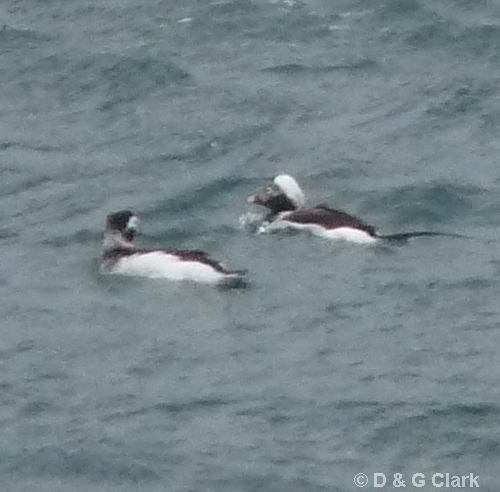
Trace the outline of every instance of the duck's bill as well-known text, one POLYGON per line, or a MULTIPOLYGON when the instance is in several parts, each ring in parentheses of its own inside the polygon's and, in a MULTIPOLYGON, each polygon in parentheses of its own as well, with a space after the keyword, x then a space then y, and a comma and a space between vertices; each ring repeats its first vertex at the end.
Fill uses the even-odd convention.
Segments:
POLYGON ((257 204, 261 203, 261 201, 258 195, 251 195, 247 198, 247 202, 251 203, 255 203, 257 204))

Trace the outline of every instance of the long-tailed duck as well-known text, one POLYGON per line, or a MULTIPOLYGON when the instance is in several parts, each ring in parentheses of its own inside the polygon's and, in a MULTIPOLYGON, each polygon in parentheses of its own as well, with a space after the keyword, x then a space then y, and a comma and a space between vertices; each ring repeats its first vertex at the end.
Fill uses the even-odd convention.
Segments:
POLYGON ((195 250, 146 249, 135 247, 134 240, 138 232, 139 222, 137 215, 127 209, 109 214, 106 221, 100 269, 101 273, 116 274, 154 278, 163 278, 173 280, 189 280, 201 283, 231 286, 244 284, 244 270, 228 270, 221 264, 202 251, 195 250))
POLYGON ((414 237, 445 235, 456 236, 459 235, 427 231, 420 231, 387 235, 381 235, 377 233, 376 228, 366 223, 362 220, 345 212, 333 209, 323 205, 319 205, 307 208, 304 194, 297 182, 291 175, 281 174, 274 178, 272 184, 257 194, 249 197, 247 201, 266 207, 268 212, 258 232, 271 232, 284 229, 304 230, 329 239, 336 239, 349 241, 361 244, 370 244, 382 240, 394 242, 405 241, 414 237))

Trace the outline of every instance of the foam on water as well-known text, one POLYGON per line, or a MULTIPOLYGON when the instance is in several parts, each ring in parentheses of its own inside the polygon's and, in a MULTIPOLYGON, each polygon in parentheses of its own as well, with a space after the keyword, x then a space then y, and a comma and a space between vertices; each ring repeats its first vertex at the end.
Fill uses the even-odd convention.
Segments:
POLYGON ((244 231, 251 233, 257 232, 260 228, 262 224, 263 220, 263 215, 256 212, 249 211, 240 215, 238 220, 239 228, 244 231))

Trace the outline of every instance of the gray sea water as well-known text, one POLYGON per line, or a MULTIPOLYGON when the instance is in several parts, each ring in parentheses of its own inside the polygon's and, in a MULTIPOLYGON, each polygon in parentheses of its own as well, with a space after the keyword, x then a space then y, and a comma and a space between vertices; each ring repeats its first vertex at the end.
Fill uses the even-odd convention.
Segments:
POLYGON ((70 491, 355 491, 354 475, 365 473, 373 490, 373 473, 384 473, 391 491, 395 472, 401 474, 408 490, 437 490, 430 480, 434 473, 478 476, 481 491, 498 491, 500 476, 500 315, 500 236, 500 2, 496 0, 183 0, 85 0, 3 0, 0 5, 0 487, 2 491, 70 491), (424 237, 401 247, 365 247, 330 242, 305 235, 252 235, 240 229, 238 219, 250 210, 245 198, 278 172, 292 173, 301 183, 312 204, 322 202, 358 215, 385 233, 424 229, 460 233, 471 238, 424 237), (142 217, 142 245, 204 249, 233 267, 249 269, 249 287, 229 291, 197 285, 99 276, 96 269, 105 214, 129 207, 142 217), (414 473, 425 474, 426 486, 417 489, 410 481, 414 473))

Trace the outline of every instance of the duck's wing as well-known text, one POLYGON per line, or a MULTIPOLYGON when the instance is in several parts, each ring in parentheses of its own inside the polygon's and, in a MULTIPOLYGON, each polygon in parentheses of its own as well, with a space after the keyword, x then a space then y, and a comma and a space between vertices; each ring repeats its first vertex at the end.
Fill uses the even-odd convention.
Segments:
POLYGON ((364 221, 345 212, 333 209, 323 205, 319 205, 314 207, 306 209, 301 209, 291 213, 286 216, 286 220, 302 224, 313 224, 318 225, 327 229, 334 229, 344 227, 348 227, 362 230, 373 236, 377 235, 374 227, 365 223, 364 221))
POLYGON ((166 253, 172 254, 177 256, 183 261, 192 261, 202 263, 211 266, 215 270, 225 274, 231 275, 236 274, 243 275, 247 272, 244 270, 231 270, 225 267, 224 264, 214 259, 207 253, 201 250, 165 250, 166 253))

